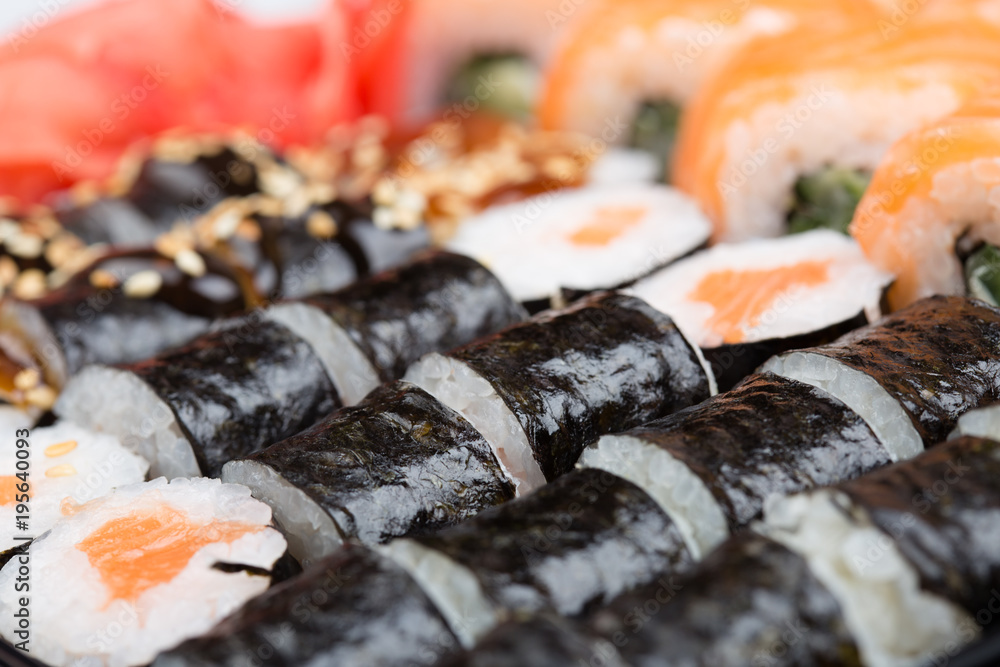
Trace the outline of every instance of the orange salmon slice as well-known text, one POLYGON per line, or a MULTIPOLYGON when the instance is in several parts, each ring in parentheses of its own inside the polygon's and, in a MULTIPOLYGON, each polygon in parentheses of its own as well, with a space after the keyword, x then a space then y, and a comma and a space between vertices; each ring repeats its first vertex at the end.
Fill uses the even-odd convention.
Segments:
POLYGON ((574 231, 568 238, 571 243, 581 246, 605 246, 618 238, 639 224, 648 211, 643 207, 629 207, 625 206, 613 207, 609 206, 597 209, 593 217, 583 226, 574 231))
POLYGON ((766 312, 776 304, 781 295, 795 289, 812 287, 827 282, 829 274, 829 262, 817 261, 807 261, 798 264, 771 269, 755 270, 723 270, 706 275, 689 295, 690 300, 709 304, 715 309, 705 326, 720 335, 727 344, 742 343, 746 338, 746 330, 758 325, 766 312))

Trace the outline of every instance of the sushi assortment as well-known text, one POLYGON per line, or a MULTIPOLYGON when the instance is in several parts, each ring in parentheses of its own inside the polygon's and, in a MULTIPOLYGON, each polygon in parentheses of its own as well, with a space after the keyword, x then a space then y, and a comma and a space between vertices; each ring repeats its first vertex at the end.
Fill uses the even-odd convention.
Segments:
POLYGON ((274 25, 252 21, 227 0, 121 0, 56 19, 29 38, 13 32, 0 62, 0 539, 0 664, 79 667, 671 665, 860 665, 990 664, 1000 574, 1000 194, 1000 5, 994 0, 836 0, 607 0, 577 1, 329 0, 313 19, 274 25))

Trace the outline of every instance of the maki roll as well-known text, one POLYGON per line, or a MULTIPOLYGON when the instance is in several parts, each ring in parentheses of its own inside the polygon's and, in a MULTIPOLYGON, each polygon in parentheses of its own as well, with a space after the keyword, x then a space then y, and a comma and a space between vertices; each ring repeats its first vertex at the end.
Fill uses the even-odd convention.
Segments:
POLYGON ((469 258, 439 253, 426 255, 397 271, 383 272, 335 293, 303 301, 284 302, 241 317, 224 320, 186 346, 134 364, 87 367, 67 387, 56 411, 74 422, 114 434, 150 461, 153 476, 219 475, 226 461, 244 457, 301 431, 341 405, 355 403, 382 382, 393 379, 423 353, 464 343, 520 320, 523 312, 488 272, 469 258), (93 386, 102 386, 105 390, 95 395, 93 386))
POLYGON ((380 549, 406 568, 427 590, 466 646, 471 645, 503 619, 533 614, 548 609, 569 617, 608 603, 618 595, 649 581, 651 574, 681 569, 692 561, 680 532, 652 498, 633 483, 601 470, 589 469, 571 472, 529 495, 483 512, 468 521, 433 534, 390 542, 380 549))
POLYGON ((997 275, 1000 258, 1000 226, 997 222, 997 203, 992 195, 999 181, 992 171, 1000 154, 1000 89, 994 88, 972 99, 948 117, 911 132, 894 144, 881 162, 854 216, 850 231, 874 263, 898 276, 889 294, 892 306, 899 309, 921 298, 936 294, 969 294, 997 305, 1000 301, 1000 282, 997 275))
POLYGON ((758 2, 723 0, 605 0, 589 3, 582 16, 569 25, 546 72, 537 113, 543 128, 576 131, 617 144, 626 144, 653 153, 661 165, 671 160, 679 118, 684 108, 709 74, 733 57, 740 47, 758 36, 776 36, 799 26, 823 25, 867 17, 874 23, 876 16, 869 0, 808 1, 798 0, 766 0, 758 2))
POLYGON ((780 239, 752 241, 740 244, 720 244, 681 261, 638 282, 631 292, 672 317, 701 348, 712 366, 721 389, 729 389, 773 355, 792 349, 822 345, 881 317, 881 302, 892 277, 869 263, 855 242, 831 231, 819 230, 780 239))
POLYGON ((245 488, 204 479, 166 481, 162 479, 119 488, 115 493, 82 506, 34 542, 28 552, 15 557, 0 572, 0 634, 11 643, 27 647, 31 655, 55 666, 76 664, 141 665, 149 663, 161 651, 210 629, 216 622, 268 588, 271 568, 285 550, 284 538, 271 527, 268 506, 252 499, 245 488), (19 629, 17 614, 27 606, 14 584, 22 568, 30 570, 30 633, 19 629))
POLYGON ((604 433, 620 431, 701 401, 714 392, 714 381, 698 350, 686 340, 671 319, 634 297, 616 293, 602 293, 582 300, 567 309, 542 313, 527 322, 448 353, 427 355, 408 369, 405 378, 464 416, 489 441, 508 474, 518 481, 518 494, 523 494, 572 469, 584 446, 604 433))
POLYGON ((337 391, 310 344, 273 319, 248 316, 221 321, 211 331, 183 347, 134 364, 118 366, 88 366, 69 383, 56 406, 56 413, 64 419, 118 437, 125 446, 149 460, 153 477, 218 476, 225 462, 251 453, 302 430, 340 405, 337 391))
POLYGON ((491 268, 515 298, 522 302, 541 301, 560 295, 563 289, 579 292, 620 287, 697 249, 707 242, 711 232, 710 224, 693 202, 676 191, 659 185, 630 184, 626 185, 592 185, 584 188, 545 193, 516 203, 489 208, 479 215, 464 221, 446 245, 450 249, 476 258, 491 268))
POLYGON ((351 545, 318 562, 299 576, 281 584, 252 600, 201 637, 187 641, 158 657, 153 667, 239 667, 248 659, 276 667, 297 667, 308 664, 343 665, 369 665, 373 667, 398 667, 435 664, 438 659, 457 650, 459 642, 427 595, 403 569, 369 549, 351 545))
POLYGON ((0 470, 11 473, 0 478, 0 554, 21 545, 26 537, 42 535, 64 517, 77 511, 80 506, 110 493, 116 488, 144 481, 150 466, 146 460, 123 447, 116 439, 106 434, 90 432, 72 424, 58 422, 51 426, 31 429, 29 437, 27 427, 3 431, 8 434, 0 444, 0 470), (17 530, 17 515, 30 515, 27 530, 17 530), (27 450, 27 457, 18 458, 18 450, 27 450), (30 512, 25 512, 21 502, 29 502, 30 512), (16 465, 20 459, 28 462, 26 467, 16 465), (28 472, 24 477, 18 477, 17 472, 28 472))
POLYGON ((737 240, 824 227, 845 231, 873 172, 890 146, 906 133, 955 110, 963 100, 990 84, 1000 73, 998 50, 1000 28, 987 22, 920 15, 908 20, 904 29, 883 30, 875 19, 802 27, 771 38, 752 41, 712 74, 689 104, 681 121, 673 169, 675 183, 699 202, 715 226, 715 240, 737 240))
POLYGON ((397 381, 377 389, 357 406, 342 409, 310 428, 246 458, 228 462, 223 469, 222 480, 249 486, 255 497, 268 503, 274 510, 276 521, 288 536, 290 553, 305 565, 333 552, 350 538, 372 546, 398 536, 427 533, 458 522, 514 497, 514 485, 502 470, 488 443, 465 419, 413 385, 397 381))
POLYGON ((901 450, 914 454, 945 439, 954 427, 958 418, 968 410, 999 401, 1000 392, 1000 311, 981 302, 960 297, 932 297, 918 302, 876 323, 847 335, 831 345, 787 353, 769 361, 761 368, 818 387, 837 397, 861 415, 883 442, 897 441, 901 450))
POLYGON ((254 299, 243 291, 238 277, 222 264, 193 252, 186 258, 171 259, 154 251, 121 251, 98 260, 59 287, 33 300, 5 299, 0 303, 0 351, 4 360, 0 395, 14 404, 45 410, 51 408, 61 387, 87 364, 132 363, 185 343, 207 331, 213 319, 244 310, 254 299))
POLYGON ((761 514, 768 496, 788 494, 856 477, 878 467, 913 455, 880 441, 859 415, 835 398, 807 384, 766 373, 749 377, 742 385, 701 404, 619 434, 604 436, 584 452, 578 465, 601 469, 630 480, 645 490, 673 520, 693 558, 701 559, 731 534, 742 530, 761 514))

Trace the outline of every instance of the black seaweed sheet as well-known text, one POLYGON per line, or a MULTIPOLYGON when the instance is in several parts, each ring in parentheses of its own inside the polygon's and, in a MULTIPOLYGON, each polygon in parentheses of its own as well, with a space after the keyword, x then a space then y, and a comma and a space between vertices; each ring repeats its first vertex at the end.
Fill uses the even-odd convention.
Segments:
POLYGON ((450 656, 436 667, 554 667, 558 666, 589 667, 626 667, 610 642, 584 634, 566 620, 550 615, 541 615, 528 621, 506 623, 499 626, 481 640, 473 650, 450 656))
POLYGON ((862 419, 839 400, 811 386, 768 373, 752 376, 736 388, 697 405, 625 433, 656 445, 683 463, 703 480, 723 509, 731 530, 736 531, 746 526, 762 512, 765 501, 770 494, 785 495, 854 478, 891 462, 888 453, 862 419))
POLYGON ((439 403, 423 390, 404 382, 394 382, 375 390, 359 405, 343 409, 309 429, 250 457, 252 461, 268 465, 322 506, 333 519, 343 539, 355 538, 366 544, 379 544, 391 538, 430 532, 458 522, 514 497, 514 490, 484 438, 462 416, 439 403))
POLYGON ((964 437, 938 446, 911 460, 838 487, 859 507, 864 508, 875 524, 893 539, 897 547, 918 573, 923 588, 959 605, 980 622, 997 614, 1000 585, 1000 443, 975 437, 964 437))
POLYGON ((493 333, 523 320, 524 312, 489 271, 470 258, 446 252, 435 251, 422 255, 407 265, 378 275, 332 294, 308 298, 306 302, 322 310, 344 329, 372 362, 383 382, 400 378, 412 363, 428 352, 440 352, 493 333))
POLYGON ((540 314, 525 323, 449 353, 487 379, 523 427, 542 471, 549 481, 573 468, 584 447, 601 435, 622 431, 704 400, 709 396, 709 382, 696 354, 671 319, 637 298, 617 293, 602 293, 577 302, 568 309, 540 314))
POLYGON ((249 455, 302 430, 339 406, 339 398, 320 361, 307 343, 279 324, 263 319, 259 312, 222 322, 215 329, 180 349, 167 352, 148 360, 123 367, 145 381, 174 412, 193 447, 203 474, 216 478, 227 461, 249 455))
POLYGON ((485 593, 495 605, 511 613, 531 613, 548 607, 566 616, 578 614, 593 606, 605 604, 619 594, 656 578, 658 572, 683 570, 692 560, 680 533, 671 520, 647 494, 629 482, 602 470, 584 469, 563 476, 530 495, 486 511, 460 525, 417 539, 424 545, 443 553, 473 572, 485 593))
POLYGON ((859 653, 844 623, 836 600, 810 571, 804 559, 775 542, 748 531, 728 541, 693 569, 689 576, 671 586, 656 582, 619 598, 592 616, 588 625, 594 633, 609 640, 632 667, 672 666, 737 667, 776 664, 850 667, 860 665, 859 653))
POLYGON ((154 667, 246 667, 250 658, 270 667, 302 667, 307 664, 336 666, 397 667, 432 664, 458 649, 458 642, 433 604, 404 570, 362 547, 352 546, 341 550, 311 567, 301 575, 267 591, 221 622, 205 636, 184 643, 160 656, 154 667))
POLYGON ((832 345, 808 350, 834 359, 870 375, 902 404, 927 447, 943 441, 954 427, 958 417, 967 410, 1000 400, 1000 311, 979 301, 958 297, 937 296, 925 299, 880 321, 876 324, 853 332, 832 345))

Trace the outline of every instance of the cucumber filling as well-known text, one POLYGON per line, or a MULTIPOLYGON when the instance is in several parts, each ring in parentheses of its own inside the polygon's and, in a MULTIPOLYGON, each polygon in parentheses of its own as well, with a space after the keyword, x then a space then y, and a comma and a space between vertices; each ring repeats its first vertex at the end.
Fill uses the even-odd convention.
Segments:
POLYGON ((540 74, 537 66, 528 58, 518 53, 494 53, 477 55, 459 68, 451 78, 445 94, 445 102, 449 104, 469 104, 476 100, 478 109, 521 120, 527 119, 533 111, 540 83, 540 74))
POLYGON ((966 282, 969 294, 994 306, 1000 306, 1000 249, 990 244, 985 244, 969 256, 965 263, 965 272, 966 282))
POLYGON ((794 200, 787 217, 789 233, 793 234, 819 229, 830 229, 846 234, 856 208, 871 179, 871 173, 867 171, 840 167, 831 166, 799 178, 794 187, 794 200))
POLYGON ((673 101, 662 100, 648 100, 642 103, 631 125, 630 147, 646 151, 654 155, 664 171, 659 175, 666 180, 670 180, 669 166, 672 161, 681 111, 681 107, 673 101))

